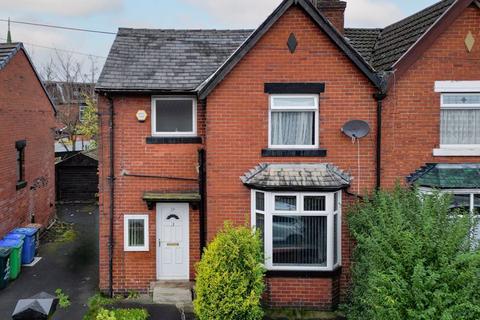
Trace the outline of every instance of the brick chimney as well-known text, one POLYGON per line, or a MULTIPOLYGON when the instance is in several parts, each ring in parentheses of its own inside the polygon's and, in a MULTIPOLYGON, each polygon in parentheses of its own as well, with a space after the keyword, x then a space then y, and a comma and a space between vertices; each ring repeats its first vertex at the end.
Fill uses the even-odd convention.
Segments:
POLYGON ((340 33, 344 34, 344 19, 345 11, 347 4, 345 1, 335 0, 311 0, 315 7, 326 16, 329 20, 337 29, 340 33))

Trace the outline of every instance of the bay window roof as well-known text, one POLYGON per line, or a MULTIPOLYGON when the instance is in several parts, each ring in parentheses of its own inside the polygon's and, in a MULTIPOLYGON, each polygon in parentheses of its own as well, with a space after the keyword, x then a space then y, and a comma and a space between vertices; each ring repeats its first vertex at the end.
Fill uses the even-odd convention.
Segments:
POLYGON ((409 183, 417 186, 434 188, 439 189, 471 189, 480 188, 480 163, 464 163, 462 164, 428 164, 409 176, 407 180, 409 183))
POLYGON ((253 188, 261 190, 277 190, 300 191, 333 191, 343 189, 349 186, 352 179, 348 174, 342 171, 335 166, 330 164, 320 163, 300 163, 274 164, 262 163, 240 177, 241 181, 247 186, 253 188))

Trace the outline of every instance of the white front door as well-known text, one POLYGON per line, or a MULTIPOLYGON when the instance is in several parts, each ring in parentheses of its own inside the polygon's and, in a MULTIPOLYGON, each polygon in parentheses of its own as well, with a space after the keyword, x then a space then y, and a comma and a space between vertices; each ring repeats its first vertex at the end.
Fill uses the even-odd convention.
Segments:
POLYGON ((159 203, 157 206, 157 279, 189 279, 189 207, 188 203, 159 203))

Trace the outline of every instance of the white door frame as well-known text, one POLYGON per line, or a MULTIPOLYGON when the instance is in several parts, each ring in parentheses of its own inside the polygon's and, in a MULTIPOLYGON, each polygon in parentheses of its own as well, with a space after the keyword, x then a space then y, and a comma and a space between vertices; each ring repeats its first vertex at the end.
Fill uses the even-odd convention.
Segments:
POLYGON ((190 280, 190 245, 189 230, 190 226, 189 215, 189 203, 157 203, 156 208, 156 237, 155 241, 156 253, 156 274, 157 280, 190 280), (162 274, 161 251, 161 241, 162 237, 161 233, 162 229, 162 220, 161 207, 169 207, 171 206, 181 206, 184 212, 184 219, 183 234, 185 238, 184 255, 185 256, 186 272, 180 276, 171 276, 162 274))

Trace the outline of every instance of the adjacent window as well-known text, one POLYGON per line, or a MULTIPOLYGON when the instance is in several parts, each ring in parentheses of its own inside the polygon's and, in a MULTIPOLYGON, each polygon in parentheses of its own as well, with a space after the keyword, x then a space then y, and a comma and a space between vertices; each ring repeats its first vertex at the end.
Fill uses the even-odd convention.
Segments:
POLYGON ((270 95, 269 126, 269 148, 314 148, 318 147, 319 95, 270 95))
POLYGON ((194 98, 176 97, 166 98, 152 98, 152 134, 155 136, 196 136, 196 101, 194 98))
POLYGON ((79 106, 79 121, 82 122, 84 121, 84 117, 85 109, 87 108, 87 104, 83 103, 82 102, 79 106))
POLYGON ((25 153, 26 141, 24 140, 20 140, 22 141, 17 141, 15 145, 16 151, 16 176, 17 182, 16 184, 17 190, 22 188, 26 186, 25 175, 25 153))
POLYGON ((265 266, 270 270, 292 270, 325 271, 332 270, 341 264, 341 206, 340 201, 342 192, 328 193, 283 193, 267 192, 252 190, 252 224, 261 232, 264 245, 265 266))
POLYGON ((148 232, 148 215, 124 215, 124 251, 149 251, 148 232))
POLYGON ((452 204, 451 206, 452 210, 460 209, 466 212, 470 212, 475 220, 476 225, 474 230, 472 232, 475 238, 480 242, 480 191, 475 193, 467 192, 455 191, 453 194, 452 204))
POLYGON ((441 141, 441 145, 480 145, 480 93, 446 93, 441 95, 441 141))

